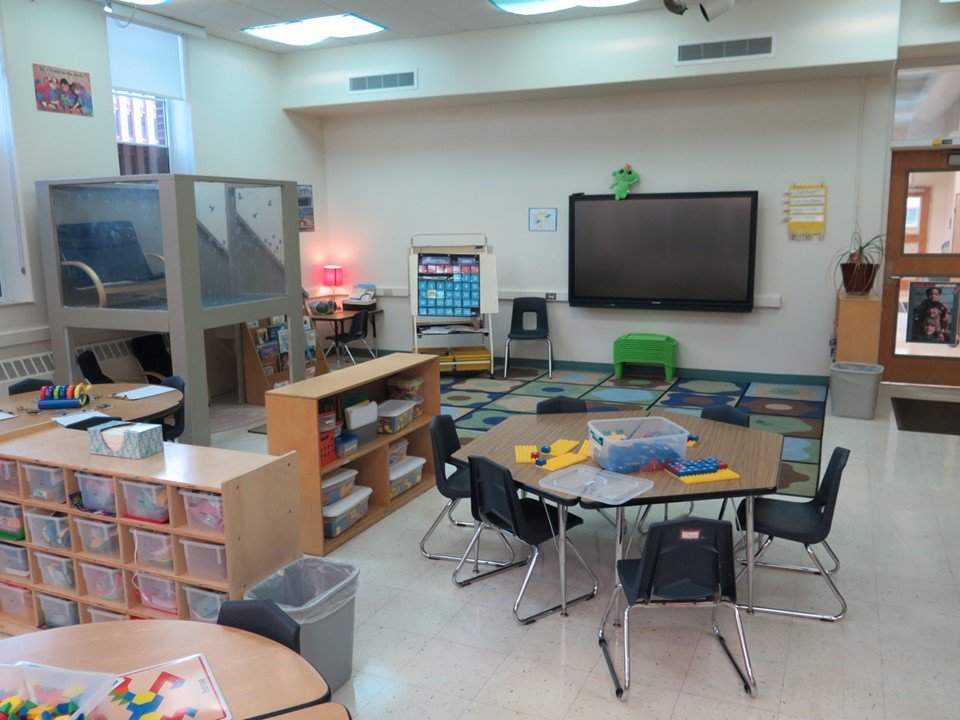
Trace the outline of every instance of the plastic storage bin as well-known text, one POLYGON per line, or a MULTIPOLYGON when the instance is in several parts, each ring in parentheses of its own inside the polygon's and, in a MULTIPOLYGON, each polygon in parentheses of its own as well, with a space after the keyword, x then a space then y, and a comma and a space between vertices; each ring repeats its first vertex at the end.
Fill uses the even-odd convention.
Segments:
POLYGON ((376 439, 378 434, 378 424, 376 420, 372 422, 352 429, 349 432, 356 437, 360 445, 370 442, 376 439))
POLYGON ((405 438, 401 438, 388 444, 388 459, 389 465, 393 466, 406 458, 409 444, 409 441, 405 438))
POLYGON ((190 575, 203 578, 218 580, 226 580, 227 576, 226 553, 226 546, 180 538, 185 553, 187 570, 190 575))
POLYGON ((116 509, 114 483, 112 477, 80 472, 75 472, 79 487, 83 505, 89 511, 100 511, 115 515, 116 509))
POLYGON ((334 443, 336 457, 344 457, 357 451, 359 443, 359 438, 353 432, 343 432, 339 437, 335 438, 334 443))
POLYGON ((174 568, 173 543, 173 538, 169 535, 132 528, 131 532, 133 537, 135 552, 135 560, 138 565, 162 569, 170 569, 174 568))
POLYGON ((142 604, 146 607, 172 614, 177 614, 177 595, 175 581, 143 573, 136 573, 133 578, 133 584, 139 594, 142 604))
POLYGON ((414 378, 391 378, 387 380, 387 388, 388 394, 391 399, 409 400, 418 403, 424 403, 423 387, 424 381, 422 377, 416 377, 414 378))
POLYGON ((32 594, 29 589, 5 583, 0 583, 0 610, 7 614, 28 619, 32 618, 33 609, 32 594))
POLYGON ((349 406, 344 409, 345 425, 348 430, 353 430, 377 422, 378 412, 378 404, 375 402, 367 402, 349 406))
POLYGON ((92 623, 130 620, 129 616, 125 614, 108 611, 93 607, 89 607, 88 609, 91 624, 92 623))
POLYGON ((4 492, 19 495, 19 484, 17 470, 17 463, 12 460, 0 460, 0 492, 4 492))
POLYGON ((378 412, 378 430, 383 433, 396 433, 413 421, 415 402, 407 400, 388 400, 380 405, 378 412))
POLYGON ((355 479, 358 474, 358 470, 347 468, 342 468, 325 475, 321 484, 322 492, 322 503, 324 506, 332 504, 348 496, 353 489, 355 479))
POLYGON ((246 592, 243 598, 271 600, 301 626, 300 639, 300 654, 322 675, 333 693, 351 676, 353 650, 355 601, 359 572, 354 566, 320 557, 305 556, 283 568, 246 592))
POLYGON ((188 526, 193 529, 199 530, 223 532, 224 528, 223 513, 223 501, 222 496, 215 494, 191 491, 181 490, 181 495, 184 502, 188 526))
POLYGON ((27 464, 23 464, 29 495, 34 498, 47 501, 61 503, 66 501, 66 495, 63 469, 58 468, 27 464))
POLYGON ((79 624, 79 609, 76 601, 68 600, 38 592, 38 598, 45 622, 48 626, 61 627, 79 624))
POLYGON ((76 590, 76 580, 72 560, 67 558, 40 552, 35 552, 35 558, 41 574, 42 583, 52 588, 68 591, 76 590))
POLYGON ((24 517, 29 533, 29 539, 32 543, 56 549, 71 550, 71 536, 68 518, 65 514, 39 510, 29 510, 24 513, 24 517))
POLYGON ((126 517, 160 523, 166 523, 169 518, 169 511, 167 501, 167 488, 162 485, 144 483, 128 480, 120 480, 126 506, 126 517))
POLYGON ((322 508, 323 518, 324 536, 328 538, 336 537, 361 519, 367 513, 369 497, 373 491, 368 487, 362 486, 355 486, 349 496, 337 502, 322 508))
POLYGON ((389 472, 391 492, 391 498, 395 497, 405 491, 417 484, 421 479, 423 467, 426 461, 424 458, 410 456, 390 467, 389 472))
POLYGON ((184 586, 190 618, 191 620, 216 623, 220 607, 228 598, 227 594, 189 586, 184 586))
POLYGON ((85 562, 80 562, 81 571, 85 582, 87 595, 103 600, 113 602, 124 602, 124 588, 122 571, 116 568, 107 567, 85 562))
POLYGON ((838 416, 865 419, 874 419, 879 387, 884 366, 875 364, 838 362, 831 365, 830 397, 832 413, 838 416))
POLYGON ((28 556, 28 552, 26 548, 13 545, 0 544, 0 572, 10 576, 28 577, 30 573, 30 569, 28 556))
POLYGON ((114 558, 119 557, 118 527, 112 523, 90 520, 79 518, 75 518, 81 545, 84 552, 114 558))
POLYGON ((588 421, 588 428, 591 453, 594 460, 605 469, 620 473, 651 472, 663 469, 669 463, 685 459, 688 433, 684 428, 662 417, 646 417, 588 421))
POLYGON ((24 527, 23 512, 22 507, 18 504, 0 502, 0 539, 17 540, 23 539, 25 535, 24 527))

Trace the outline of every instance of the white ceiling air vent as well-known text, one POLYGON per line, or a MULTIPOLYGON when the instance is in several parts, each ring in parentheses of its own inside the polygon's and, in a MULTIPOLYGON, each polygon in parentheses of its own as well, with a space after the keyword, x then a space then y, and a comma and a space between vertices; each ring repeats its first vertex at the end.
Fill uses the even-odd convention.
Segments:
POLYGON ((349 93, 376 92, 410 89, 418 89, 418 75, 416 70, 373 75, 349 77, 349 93))
POLYGON ((764 57, 773 57, 773 36, 748 38, 683 45, 678 46, 677 64, 720 62, 730 60, 764 57))

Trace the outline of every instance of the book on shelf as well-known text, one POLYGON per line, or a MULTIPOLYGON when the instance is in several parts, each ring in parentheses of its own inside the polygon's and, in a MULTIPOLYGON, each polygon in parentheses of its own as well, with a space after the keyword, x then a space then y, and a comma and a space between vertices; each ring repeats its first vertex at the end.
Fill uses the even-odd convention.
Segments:
POLYGON ((275 341, 273 342, 267 342, 257 346, 257 351, 261 361, 264 364, 271 362, 279 355, 279 344, 275 341))

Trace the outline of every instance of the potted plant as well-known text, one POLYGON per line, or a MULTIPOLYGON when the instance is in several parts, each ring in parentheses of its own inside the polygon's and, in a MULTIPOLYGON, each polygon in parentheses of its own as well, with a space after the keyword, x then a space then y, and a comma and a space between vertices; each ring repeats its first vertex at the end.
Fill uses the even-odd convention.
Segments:
POLYGON ((842 286, 846 293, 852 295, 867 295, 871 290, 881 263, 884 257, 885 249, 883 234, 876 234, 865 241, 858 226, 852 233, 849 247, 837 253, 834 259, 834 272, 840 270, 842 286))

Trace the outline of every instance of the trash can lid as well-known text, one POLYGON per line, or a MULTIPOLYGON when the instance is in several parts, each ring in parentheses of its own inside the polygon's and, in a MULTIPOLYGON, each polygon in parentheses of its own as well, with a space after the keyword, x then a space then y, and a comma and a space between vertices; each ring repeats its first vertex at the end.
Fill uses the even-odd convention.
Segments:
POLYGON ((846 362, 836 362, 831 365, 831 371, 858 373, 881 374, 884 370, 884 366, 877 364, 858 363, 846 362))

